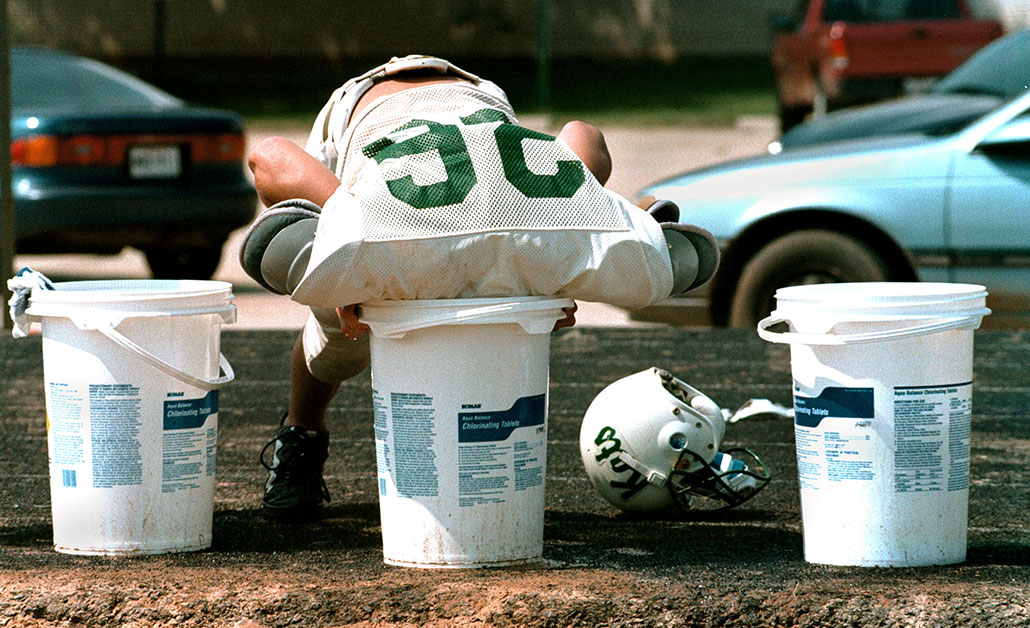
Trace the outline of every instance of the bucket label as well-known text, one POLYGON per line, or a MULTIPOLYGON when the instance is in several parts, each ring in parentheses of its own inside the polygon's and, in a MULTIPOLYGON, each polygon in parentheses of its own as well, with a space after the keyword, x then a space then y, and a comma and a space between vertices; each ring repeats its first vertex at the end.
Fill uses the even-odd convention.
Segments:
POLYGON ((825 418, 830 417, 841 418, 870 419, 874 417, 874 396, 872 388, 858 388, 826 387, 818 397, 807 397, 795 394, 794 398, 795 418, 795 424, 815 428, 825 418))
POLYGON ((84 386, 67 382, 51 381, 47 383, 48 395, 48 422, 52 466, 60 469, 61 486, 66 488, 88 487, 92 478, 92 488, 102 489, 127 486, 140 486, 143 481, 143 459, 140 440, 141 420, 141 396, 139 387, 131 384, 112 384, 90 383, 84 386), (80 477, 80 472, 88 475, 80 477))
POLYGON ((89 419, 84 414, 85 406, 83 396, 79 388, 68 383, 51 381, 46 384, 49 395, 47 402, 48 427, 51 464, 62 469, 62 486, 66 488, 74 488, 78 486, 78 467, 86 463, 85 445, 87 437, 85 430, 89 419))
POLYGON ((874 463, 875 447, 871 427, 875 413, 873 388, 827 387, 816 398, 799 395, 795 386, 794 402, 795 412, 795 431, 800 484, 802 488, 817 489, 825 486, 825 482, 869 482, 875 479, 874 463))
POLYGON ((141 404, 140 387, 130 384, 89 384, 89 406, 93 469, 93 488, 111 488, 117 486, 140 486, 143 480, 143 460, 140 441, 141 415, 141 404))
MULTIPOLYGON (((212 390, 202 398, 194 399, 173 398, 164 402, 163 425, 163 430, 195 429, 202 426, 209 416, 218 412, 218 390, 212 390)), ((172 392, 169 396, 177 394, 172 392)))
POLYGON ((899 493, 964 490, 968 488, 969 478, 972 381, 958 384, 894 388, 895 491, 899 493))
MULTIPOLYGON (((439 495, 439 476, 434 445, 437 434, 435 430, 435 410, 432 396, 420 393, 390 392, 389 407, 384 402, 383 396, 373 389, 374 422, 376 437, 377 461, 387 464, 378 468, 393 468, 396 491, 400 497, 435 497, 439 495), (391 426, 394 437, 388 439, 391 426), (392 420, 387 424, 387 410, 392 420)), ((380 489, 385 495, 385 487, 381 485, 380 489)))
POLYGON ((214 476, 215 470, 217 428, 215 424, 205 427, 210 417, 218 413, 218 390, 211 390, 203 398, 187 399, 179 396, 183 393, 169 393, 163 404, 162 471, 162 493, 173 493, 177 491, 200 488, 201 478, 214 476))
MULTIPOLYGON (((542 394, 518 399, 510 409, 499 411, 481 411, 477 409, 470 412, 459 412, 459 443, 475 442, 504 441, 508 439, 514 430, 522 427, 539 426, 544 424, 546 419, 546 397, 542 394)), ((479 406, 479 404, 463 404, 463 406, 479 406)))
POLYGON ((383 392, 373 389, 373 412, 380 495, 414 499, 439 498, 453 489, 453 463, 457 461, 457 497, 459 507, 506 503, 513 493, 543 486, 546 455, 546 394, 518 398, 509 408, 501 410, 484 409, 480 402, 463 402, 453 415, 449 409, 442 413, 452 418, 441 418, 437 400, 432 395, 410 392, 383 392), (441 464, 448 478, 441 479, 441 464))
POLYGON ((543 485, 545 451, 546 395, 542 394, 520 398, 509 409, 497 411, 483 411, 477 403, 462 404, 463 409, 471 411, 458 413, 459 449, 458 453, 459 489, 459 507, 466 507, 493 503, 498 504, 505 503, 507 491, 513 489, 517 492, 543 485), (535 428, 516 438, 511 437, 518 428, 535 428))

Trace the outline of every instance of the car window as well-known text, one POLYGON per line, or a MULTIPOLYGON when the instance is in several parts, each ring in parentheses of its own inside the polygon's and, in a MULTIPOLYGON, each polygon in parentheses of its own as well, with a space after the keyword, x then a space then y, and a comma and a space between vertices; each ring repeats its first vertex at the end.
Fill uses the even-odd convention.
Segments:
POLYGON ((964 63, 938 82, 931 90, 936 93, 966 93, 996 95, 1006 98, 1012 97, 1022 92, 1030 86, 1030 31, 1023 30, 1012 34, 994 42, 976 53, 964 63))
POLYGON ((827 0, 823 17, 824 21, 870 22, 888 22, 906 20, 956 19, 960 17, 957 4, 954 0, 827 0))
POLYGON ((71 110, 130 109, 144 110, 181 105, 180 100, 126 73, 92 60, 40 51, 11 51, 11 80, 12 108, 37 110, 54 109, 71 110))

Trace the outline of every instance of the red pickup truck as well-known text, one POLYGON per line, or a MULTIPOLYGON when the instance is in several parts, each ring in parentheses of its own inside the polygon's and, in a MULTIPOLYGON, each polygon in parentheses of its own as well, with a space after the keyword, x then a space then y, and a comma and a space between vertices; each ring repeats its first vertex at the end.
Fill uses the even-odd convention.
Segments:
POLYGON ((797 0, 790 15, 774 17, 772 64, 776 80, 781 130, 785 130, 803 121, 808 114, 821 115, 831 109, 901 95, 951 71, 984 45, 1003 34, 1003 26, 996 20, 974 19, 965 0, 797 0))

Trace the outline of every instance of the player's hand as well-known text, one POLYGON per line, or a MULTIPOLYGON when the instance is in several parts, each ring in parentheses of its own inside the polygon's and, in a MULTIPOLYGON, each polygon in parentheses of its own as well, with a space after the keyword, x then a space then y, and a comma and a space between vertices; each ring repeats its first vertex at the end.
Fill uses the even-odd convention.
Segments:
POLYGON ((341 329, 344 335, 351 340, 356 340, 369 331, 369 326, 359 321, 358 304, 348 306, 335 308, 341 325, 341 329))
POLYGON ((575 314, 579 306, 574 303, 573 306, 566 308, 562 308, 563 313, 565 314, 564 318, 557 320, 552 331, 560 329, 574 326, 576 322, 575 314))

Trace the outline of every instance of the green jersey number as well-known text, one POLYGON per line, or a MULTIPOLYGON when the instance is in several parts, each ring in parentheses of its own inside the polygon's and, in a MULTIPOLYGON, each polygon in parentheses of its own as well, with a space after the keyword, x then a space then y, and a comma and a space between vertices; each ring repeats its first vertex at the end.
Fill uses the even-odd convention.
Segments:
MULTIPOLYGON (((363 154, 381 164, 386 160, 436 151, 443 163, 446 176, 445 180, 425 185, 416 184, 411 174, 387 180, 387 186, 394 198, 420 209, 434 208, 463 202, 477 181, 469 151, 458 126, 416 119, 400 127, 390 134, 364 147, 363 154), (425 132, 398 140, 391 139, 404 131, 425 126, 425 132)), ((512 185, 528 198, 568 198, 574 195, 586 180, 583 165, 577 160, 558 160, 555 174, 535 174, 529 168, 523 146, 523 140, 556 141, 554 137, 508 123, 503 113, 494 109, 484 109, 461 119, 462 123, 470 125, 502 121, 493 131, 505 177, 512 185)))

